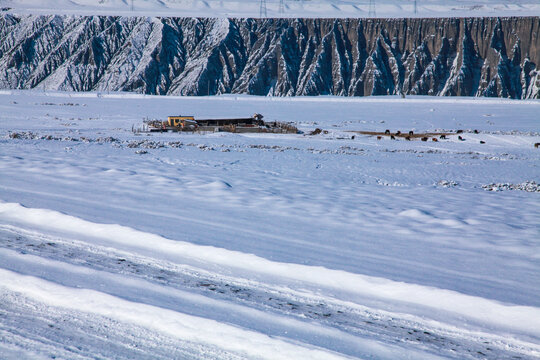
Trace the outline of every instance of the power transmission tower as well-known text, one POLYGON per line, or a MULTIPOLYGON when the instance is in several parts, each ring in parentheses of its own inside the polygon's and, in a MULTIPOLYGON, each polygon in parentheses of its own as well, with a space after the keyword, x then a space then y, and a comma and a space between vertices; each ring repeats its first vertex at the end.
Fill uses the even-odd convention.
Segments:
POLYGON ((266 4, 266 0, 260 0, 260 18, 264 18, 267 17, 267 11, 266 4))
POLYGON ((284 4, 284 0, 280 0, 279 9, 279 14, 284 14, 285 12, 284 4))
POLYGON ((414 13, 416 16, 417 12, 417 0, 414 0, 414 13))
POLYGON ((376 17, 375 2, 375 0, 370 0, 369 5, 368 17, 376 17))
POLYGON ((134 0, 131 0, 131 11, 134 11, 134 0))

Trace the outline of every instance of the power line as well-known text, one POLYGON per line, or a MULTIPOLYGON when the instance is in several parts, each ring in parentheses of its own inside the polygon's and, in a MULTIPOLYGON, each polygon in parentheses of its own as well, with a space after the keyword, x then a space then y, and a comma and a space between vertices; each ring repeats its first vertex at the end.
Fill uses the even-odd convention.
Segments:
POLYGON ((284 0, 280 0, 279 9, 279 14, 283 14, 285 13, 284 0))
POLYGON ((260 18, 264 18, 267 17, 267 11, 266 4, 266 0, 260 0, 260 12, 259 16, 260 18))
POLYGON ((375 0, 370 0, 369 5, 368 17, 376 17, 375 0))

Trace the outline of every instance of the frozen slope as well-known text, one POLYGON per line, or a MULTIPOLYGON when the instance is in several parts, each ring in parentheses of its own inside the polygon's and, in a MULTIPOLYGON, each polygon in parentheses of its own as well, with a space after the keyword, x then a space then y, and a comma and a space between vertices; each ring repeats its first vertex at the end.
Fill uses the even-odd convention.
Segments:
POLYGON ((540 154, 533 144, 540 141, 537 116, 540 102, 530 101, 374 97, 370 99, 221 97, 207 98, 157 97, 120 94, 21 92, 0 93, 0 351, 9 358, 202 358, 385 358, 536 358, 540 356, 539 230, 538 172, 540 154), (156 134, 134 135, 130 128, 147 116, 159 118, 179 113, 205 117, 249 116, 258 111, 268 120, 294 121, 306 133, 318 126, 329 133, 320 135, 156 134), (456 135, 437 142, 380 140, 348 131, 388 129, 395 131, 464 130, 461 142, 456 135), (510 190, 503 183, 526 190, 510 190))

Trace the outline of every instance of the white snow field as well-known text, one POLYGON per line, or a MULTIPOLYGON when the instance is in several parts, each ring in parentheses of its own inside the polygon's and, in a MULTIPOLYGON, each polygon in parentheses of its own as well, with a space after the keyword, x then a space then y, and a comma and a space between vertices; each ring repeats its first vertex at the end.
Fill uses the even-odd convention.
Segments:
POLYGON ((166 97, 120 94, 1 91, 0 96, 0 359, 9 359, 429 359, 540 359, 540 149, 533 146, 540 141, 540 101, 514 101, 498 99, 400 97, 341 98, 334 97, 282 98, 239 96, 199 97, 166 97), (188 114, 197 118, 250 116, 261 112, 267 121, 294 122, 304 135, 208 133, 204 134, 155 133, 138 135, 131 130, 146 118, 165 119, 168 114, 188 114), (350 131, 464 131, 435 142, 392 140, 350 131), (306 135, 315 128, 326 130, 319 135, 306 135))
POLYGON ((261 0, 0 0, 1 7, 20 14, 60 14, 146 16, 211 17, 257 17, 294 18, 298 17, 321 18, 406 17, 459 17, 498 16, 540 16, 540 2, 536 0, 417 0, 415 9, 415 0, 372 0, 374 5, 370 7, 370 0, 264 0, 266 5, 261 9, 261 0))

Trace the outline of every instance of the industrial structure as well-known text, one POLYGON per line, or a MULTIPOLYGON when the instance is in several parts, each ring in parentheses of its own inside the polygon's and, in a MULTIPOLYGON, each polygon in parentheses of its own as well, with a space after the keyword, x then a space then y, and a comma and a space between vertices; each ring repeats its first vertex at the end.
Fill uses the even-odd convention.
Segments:
POLYGON ((224 132, 247 133, 297 133, 298 129, 290 124, 275 121, 271 122, 264 122, 262 114, 254 114, 252 117, 244 118, 195 119, 194 116, 169 116, 166 121, 154 120, 144 121, 145 125, 143 129, 137 129, 137 132, 224 132))

